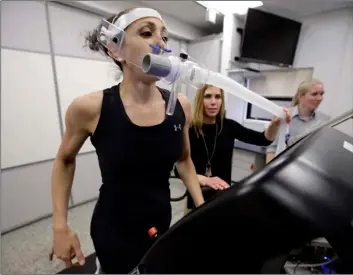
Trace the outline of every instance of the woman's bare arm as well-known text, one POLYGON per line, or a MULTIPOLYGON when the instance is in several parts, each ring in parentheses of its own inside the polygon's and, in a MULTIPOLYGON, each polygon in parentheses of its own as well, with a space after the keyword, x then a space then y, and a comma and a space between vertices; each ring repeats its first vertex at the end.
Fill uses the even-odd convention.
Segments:
POLYGON ((266 153, 266 164, 267 164, 273 160, 275 156, 275 153, 269 152, 270 153, 266 153))
POLYGON ((53 229, 67 228, 67 220, 68 206, 75 169, 75 159, 80 149, 90 134, 89 126, 94 116, 94 108, 92 108, 92 103, 94 99, 88 95, 74 100, 68 108, 66 114, 65 121, 66 129, 58 152, 53 166, 51 183, 52 189, 53 224, 53 229))
POLYGON ((177 171, 180 177, 186 186, 189 192, 193 199, 195 205, 198 206, 204 203, 204 200, 199 180, 197 176, 195 168, 191 158, 190 149, 189 133, 189 129, 191 121, 191 105, 183 94, 180 94, 178 98, 184 110, 186 121, 183 131, 184 133, 184 144, 183 153, 181 157, 176 164, 177 171))

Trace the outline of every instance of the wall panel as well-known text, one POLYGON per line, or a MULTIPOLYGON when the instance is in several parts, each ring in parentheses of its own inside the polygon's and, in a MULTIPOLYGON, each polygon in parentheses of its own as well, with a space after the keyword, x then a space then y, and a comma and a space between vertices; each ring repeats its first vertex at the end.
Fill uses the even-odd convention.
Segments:
MULTIPOLYGON (((220 58, 222 49, 221 46, 221 36, 211 36, 209 37, 205 37, 201 40, 189 43, 188 46, 188 53, 191 58, 206 68, 212 71, 219 72, 220 70, 220 64, 221 60, 220 58)), ((188 98, 193 105, 194 100, 197 90, 193 87, 189 85, 187 88, 187 92, 188 98)))
POLYGON ((296 68, 298 69, 282 70, 284 71, 276 70, 261 73, 262 77, 257 79, 250 80, 250 90, 254 91, 259 94, 263 95, 274 96, 288 96, 292 97, 296 94, 297 89, 301 82, 311 79, 313 74, 313 68, 296 68))
POLYGON ((47 24, 46 22, 45 7, 43 2, 35 1, 2 1, 1 6, 1 47, 20 49, 28 51, 32 51, 48 53, 51 51, 50 50, 47 24))
POLYGON ((105 56, 98 52, 93 52, 87 47, 85 47, 85 35, 92 31, 97 27, 100 22, 101 18, 100 16, 74 8, 55 3, 49 3, 49 14, 51 30, 53 42, 53 50, 56 55, 60 55, 87 58, 99 60, 106 60, 105 56))
POLYGON ((2 49, 1 52, 1 124, 1 169, 54 158, 56 154, 61 140, 59 119, 57 111, 57 104, 55 95, 53 75, 51 59, 49 55, 43 54, 24 52, 13 50, 2 49))
POLYGON ((1 232, 15 228, 52 213, 51 198, 51 183, 50 181, 53 163, 54 162, 50 161, 2 171, 1 175, 2 179, 1 184, 1 232))
MULTIPOLYGON (((118 83, 116 79, 119 71, 117 67, 114 63, 110 62, 101 61, 68 57, 56 56, 55 60, 57 76, 62 117, 63 121, 65 121, 65 116, 67 108, 75 98, 92 92, 102 90, 118 83)), ((85 152, 93 151, 94 149, 89 139, 87 140, 81 149, 80 153, 85 152)))

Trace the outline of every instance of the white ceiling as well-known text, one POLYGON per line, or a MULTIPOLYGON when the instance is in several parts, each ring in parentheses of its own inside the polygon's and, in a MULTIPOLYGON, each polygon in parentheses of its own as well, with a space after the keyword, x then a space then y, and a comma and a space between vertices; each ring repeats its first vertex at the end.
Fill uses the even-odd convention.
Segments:
MULTIPOLYGON (((353 0, 280 0, 263 0, 263 5, 259 9, 293 19, 299 19, 302 17, 322 12, 348 7, 353 7, 353 0)), ((140 1, 144 4, 151 7, 166 13, 176 18, 200 28, 207 29, 213 28, 211 24, 205 21, 205 8, 194 1, 140 1)), ((217 22, 219 26, 223 22, 217 22)))
POLYGON ((205 8, 194 1, 141 1, 141 3, 166 13, 185 22, 193 25, 197 27, 205 27, 205 8))
MULTIPOLYGON (((216 25, 205 21, 206 9, 195 1, 141 1, 137 0, 123 1, 69 1, 59 0, 59 2, 75 6, 92 10, 95 12, 100 13, 108 11, 120 10, 133 7, 137 7, 141 5, 150 7, 158 10, 201 29, 206 33, 210 34, 223 32, 223 16, 218 14, 216 25)), ((318 13, 348 7, 353 7, 353 0, 262 0, 264 4, 259 9, 285 17, 298 20, 302 17, 309 16, 318 13)), ((239 18, 245 19, 245 15, 239 18)))

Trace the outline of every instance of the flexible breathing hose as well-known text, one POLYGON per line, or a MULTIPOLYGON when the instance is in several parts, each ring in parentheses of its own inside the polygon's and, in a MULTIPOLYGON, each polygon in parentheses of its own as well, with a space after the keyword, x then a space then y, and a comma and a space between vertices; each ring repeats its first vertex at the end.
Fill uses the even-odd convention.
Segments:
MULTIPOLYGON (((142 64, 142 70, 146 73, 160 77, 166 81, 173 85, 167 109, 167 114, 172 115, 174 111, 177 97, 177 92, 180 91, 180 83, 188 84, 198 88, 208 84, 221 88, 229 93, 258 107, 265 110, 282 119, 286 119, 286 114, 282 108, 258 94, 256 94, 234 80, 217 72, 214 72, 202 67, 196 63, 173 56, 168 57, 151 54, 147 54, 144 58, 142 64)), ((276 155, 281 152, 286 148, 285 138, 288 133, 288 123, 282 122, 279 131, 279 142, 277 148, 276 155)))

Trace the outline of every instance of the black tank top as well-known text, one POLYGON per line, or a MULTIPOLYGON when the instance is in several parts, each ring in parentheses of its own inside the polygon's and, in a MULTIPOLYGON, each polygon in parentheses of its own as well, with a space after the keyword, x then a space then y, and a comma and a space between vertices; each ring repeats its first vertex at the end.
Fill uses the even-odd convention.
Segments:
MULTIPOLYGON (((119 84, 103 91, 103 97, 100 118, 94 134, 91 138, 91 142, 96 149, 103 183, 100 189, 99 202, 102 213, 112 219, 119 215, 120 222, 124 218, 126 222, 137 223, 131 219, 142 219, 150 221, 156 218, 160 218, 171 215, 169 179, 171 170, 181 155, 183 146, 183 129, 185 122, 185 116, 181 105, 178 100, 173 116, 165 116, 164 122, 153 126, 138 126, 129 119, 122 102, 120 95, 119 84)), ((166 90, 159 89, 163 98, 167 104, 170 92, 166 90)))

